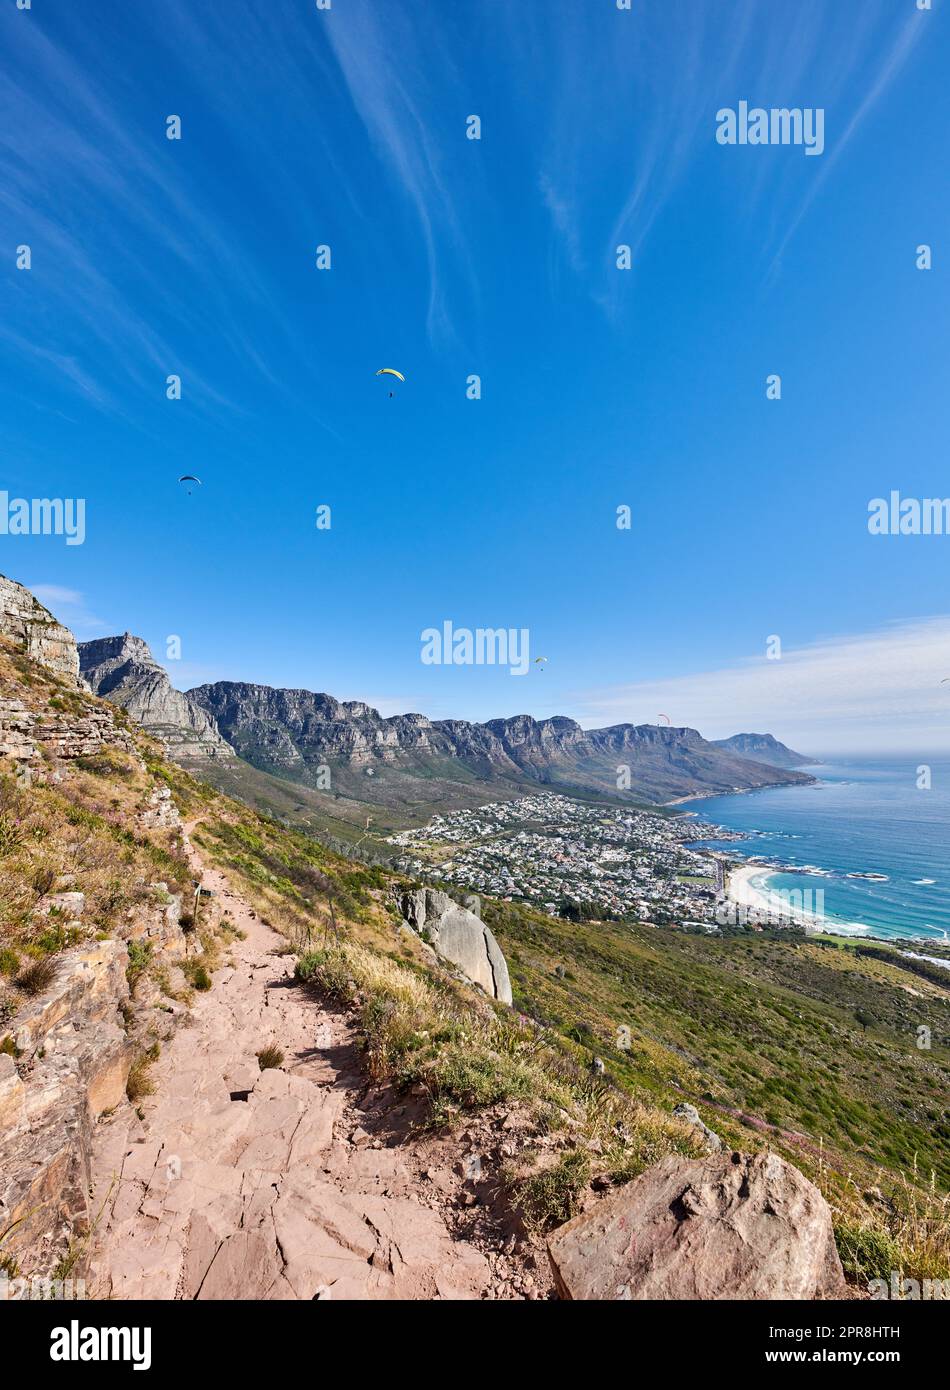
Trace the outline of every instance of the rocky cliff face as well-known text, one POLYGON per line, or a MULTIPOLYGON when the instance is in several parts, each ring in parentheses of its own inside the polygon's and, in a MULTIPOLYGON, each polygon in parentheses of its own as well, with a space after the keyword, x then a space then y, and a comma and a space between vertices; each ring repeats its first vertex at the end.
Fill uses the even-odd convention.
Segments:
POLYGON ((220 682, 192 689, 188 695, 211 716, 238 753, 255 767, 303 782, 312 781, 317 767, 391 768, 418 779, 433 776, 506 781, 523 787, 540 784, 618 794, 618 770, 629 767, 629 795, 640 800, 663 801, 711 792, 727 792, 777 783, 810 780, 801 774, 777 769, 705 741, 696 730, 625 724, 589 731, 565 716, 537 720, 527 714, 475 724, 460 720, 431 721, 417 713, 384 718, 366 703, 341 702, 328 695, 244 683, 220 682))
POLYGON ((193 700, 173 687, 166 672, 154 659, 147 644, 141 638, 127 634, 79 643, 78 658, 83 675, 94 693, 124 708, 145 730, 165 743, 172 758, 183 764, 233 756, 233 751, 221 736, 213 718, 193 700))
POLYGON ((0 635, 10 638, 22 653, 57 675, 80 688, 85 688, 80 676, 77 645, 72 633, 56 621, 50 612, 22 585, 0 575, 0 635))
POLYGON ((120 1008, 129 999, 126 979, 127 951, 121 942, 103 941, 62 959, 56 983, 28 1009, 21 1010, 15 1021, 16 1062, 8 1052, 0 1055, 0 1212, 10 1233, 3 1252, 23 1274, 48 1273, 76 1234, 86 1234, 91 1220, 89 1202, 91 1131, 97 1118, 123 1101, 133 1051, 122 1024, 120 1008))

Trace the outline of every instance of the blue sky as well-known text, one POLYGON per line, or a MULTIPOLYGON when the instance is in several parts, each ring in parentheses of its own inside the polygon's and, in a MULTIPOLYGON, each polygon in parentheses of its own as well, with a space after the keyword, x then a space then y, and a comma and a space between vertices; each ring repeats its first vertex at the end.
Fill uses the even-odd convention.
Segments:
POLYGON ((71 0, 36 0, 0 13, 0 209, 7 266, 0 277, 2 487, 12 496, 85 497, 87 541, 0 536, 0 570, 34 587, 83 638, 128 629, 146 637, 161 660, 169 633, 182 637, 182 660, 168 665, 179 687, 222 677, 304 686, 438 717, 568 713, 588 725, 669 716, 715 737, 753 726, 821 750, 948 747, 950 536, 870 537, 869 498, 950 495, 947 471, 948 38, 946 0, 921 13, 913 0, 636 1, 628 13, 609 0, 429 0, 251 3, 76 6, 71 0), (497 668, 421 665, 420 632, 449 618, 456 626, 525 628, 547 666, 521 679, 497 668), (825 109, 825 150, 717 144, 716 112, 739 104, 825 109), (373 373, 387 364, 408 376, 392 401, 373 373), (933 245, 933 270, 915 268, 918 244, 933 245), (783 661, 765 663, 768 636, 781 636, 783 661), (766 400, 768 374, 782 374, 782 400, 766 400), (182 376, 182 400, 165 399, 168 374, 182 376), (332 530, 316 530, 317 505, 332 506, 332 530), (632 247, 633 269, 615 268, 619 243, 632 247), (203 479, 190 497, 175 481, 184 472, 203 479), (182 140, 166 140, 168 115, 181 116, 182 140), (470 373, 482 377, 482 400, 465 398, 470 373), (32 269, 15 269, 19 244, 31 246, 32 269), (332 270, 315 269, 320 244, 331 246, 332 270), (619 504, 633 511, 629 533, 614 524, 619 504), (482 140, 465 138, 471 114, 481 117, 482 140))

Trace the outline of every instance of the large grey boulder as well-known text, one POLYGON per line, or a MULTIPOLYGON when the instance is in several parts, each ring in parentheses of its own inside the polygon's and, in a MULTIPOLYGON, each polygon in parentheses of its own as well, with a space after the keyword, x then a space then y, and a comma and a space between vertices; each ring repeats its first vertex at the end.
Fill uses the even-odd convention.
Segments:
POLYGON ((140 638, 126 634, 80 643, 78 649, 82 673, 94 693, 124 708, 137 723, 164 743, 172 759, 185 763, 233 756, 234 751, 222 737, 213 717, 194 700, 173 687, 166 671, 154 659, 148 645, 140 638))
POLYGON ((52 614, 22 585, 0 575, 0 635, 10 638, 27 657, 79 688, 85 688, 80 676, 76 639, 69 630, 56 621, 52 614))
POLYGON ((491 931, 474 912, 460 906, 444 892, 424 888, 402 895, 401 906, 403 916, 416 931, 425 938, 438 954, 458 967, 468 979, 477 984, 491 996, 509 1005, 513 1000, 507 963, 491 931))
POLYGON ((724 1153, 693 1161, 673 1154, 553 1233, 547 1245, 560 1297, 577 1300, 812 1300, 840 1297, 845 1285, 833 1234, 831 1212, 821 1193, 796 1168, 775 1154, 724 1153))

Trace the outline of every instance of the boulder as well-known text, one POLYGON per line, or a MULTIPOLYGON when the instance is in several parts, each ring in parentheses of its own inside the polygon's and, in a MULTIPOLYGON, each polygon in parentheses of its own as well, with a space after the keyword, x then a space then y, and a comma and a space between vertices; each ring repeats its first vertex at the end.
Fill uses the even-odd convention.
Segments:
POLYGON ((180 813, 172 797, 170 788, 164 786, 154 789, 150 796, 148 806, 140 815, 139 820, 143 829, 153 829, 178 828, 182 824, 180 813))
POLYGON ((575 1300, 812 1300, 840 1297, 845 1283, 833 1236, 831 1212, 821 1193, 793 1166, 775 1154, 721 1153, 693 1161, 673 1154, 553 1233, 547 1245, 559 1296, 575 1300))
POLYGON ((457 904, 444 891, 421 889, 402 895, 401 906, 403 916, 417 932, 423 935, 439 956, 456 965, 469 980, 478 985, 490 996, 508 1004, 512 1003, 512 993, 507 963, 491 931, 475 913, 457 904))
POLYGON ((34 910, 38 915, 49 915, 51 911, 55 911, 58 916, 73 919, 81 917, 85 909, 85 895, 78 891, 67 891, 48 895, 41 899, 34 910))

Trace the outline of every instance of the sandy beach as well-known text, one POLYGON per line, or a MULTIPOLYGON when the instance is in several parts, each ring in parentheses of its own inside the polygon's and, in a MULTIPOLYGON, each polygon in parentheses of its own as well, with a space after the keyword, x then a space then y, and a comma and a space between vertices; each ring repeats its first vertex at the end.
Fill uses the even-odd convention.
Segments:
POLYGON ((863 924, 831 921, 820 911, 810 911, 755 885, 753 881, 765 874, 777 871, 762 863, 743 864, 729 872, 726 890, 728 899, 747 911, 761 913, 763 921, 792 920, 812 929, 837 932, 843 934, 858 934, 868 931, 863 924))

